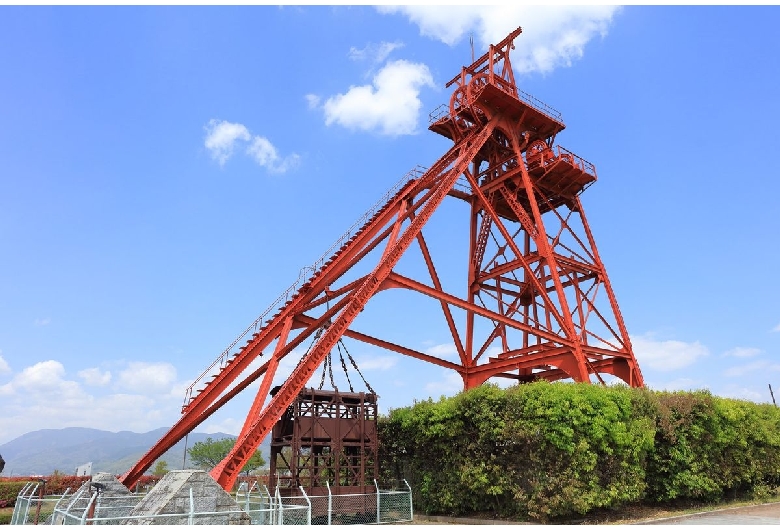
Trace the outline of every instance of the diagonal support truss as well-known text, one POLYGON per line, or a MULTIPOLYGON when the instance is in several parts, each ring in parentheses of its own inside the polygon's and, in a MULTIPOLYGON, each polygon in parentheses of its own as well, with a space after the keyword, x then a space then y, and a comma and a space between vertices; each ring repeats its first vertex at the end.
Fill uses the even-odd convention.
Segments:
POLYGON ((231 488, 245 463, 343 336, 458 372, 468 389, 497 376, 523 382, 538 379, 604 382, 604 375, 616 377, 635 387, 644 385, 616 299, 583 212, 580 194, 596 180, 595 166, 555 144, 555 136, 564 129, 561 114, 515 87, 509 55, 520 27, 448 83, 454 87, 450 103, 432 117, 429 129, 452 140, 454 144, 429 170, 416 170, 391 190, 312 267, 242 334, 188 390, 180 419, 120 480, 130 488, 161 455, 233 398, 259 380, 254 401, 232 451, 210 473, 226 490, 231 488), (395 290, 433 300, 458 356, 454 362, 355 328, 357 316, 383 291, 395 290), (445 200, 464 201, 469 209, 468 253, 459 290, 454 290, 444 280, 425 231, 445 200), (396 270, 402 257, 416 252, 422 259, 422 278, 415 278, 396 270), (291 354, 298 363, 283 383, 273 388, 281 361, 291 354))

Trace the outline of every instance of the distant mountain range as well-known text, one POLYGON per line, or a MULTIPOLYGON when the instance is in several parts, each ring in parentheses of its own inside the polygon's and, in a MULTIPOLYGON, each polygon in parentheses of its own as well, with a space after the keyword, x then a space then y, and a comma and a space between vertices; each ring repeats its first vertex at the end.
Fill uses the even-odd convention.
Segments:
MULTIPOLYGON (((44 429, 28 433, 0 446, 0 454, 6 463, 1 476, 50 475, 56 470, 66 475, 75 475, 77 467, 92 462, 92 474, 102 472, 121 474, 127 471, 167 432, 167 427, 144 433, 136 433, 128 431, 112 432, 87 428, 66 428, 62 429, 44 429)), ((184 461, 184 439, 160 457, 171 470, 189 466, 189 457, 184 461)), ((195 443, 205 441, 210 436, 213 440, 236 437, 225 433, 190 433, 186 441, 189 449, 195 443)), ((270 441, 266 440, 260 448, 263 457, 268 461, 270 441)))

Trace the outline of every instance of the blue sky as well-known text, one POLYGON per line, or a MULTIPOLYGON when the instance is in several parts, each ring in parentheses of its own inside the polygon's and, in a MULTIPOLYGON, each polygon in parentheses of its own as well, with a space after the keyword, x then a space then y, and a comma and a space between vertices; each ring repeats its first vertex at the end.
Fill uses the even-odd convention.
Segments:
MULTIPOLYGON (((478 55, 517 26, 524 27, 512 55, 519 87, 560 111, 567 126, 557 141, 595 164, 600 179, 581 196, 648 386, 657 389, 708 389, 719 395, 770 403, 769 384, 780 393, 780 288, 777 281, 780 183, 778 7, 709 6, 376 8, 372 7, 3 7, 0 14, 0 444, 35 429, 77 426, 141 432, 175 423, 186 388, 221 351, 405 173, 417 165, 430 166, 450 147, 449 141, 427 130, 427 114, 450 97, 443 85, 471 61, 470 34, 478 55)), ((459 391, 459 376, 410 358, 346 343, 386 410, 459 391)), ((376 315, 422 350, 448 351, 451 339, 426 323, 424 311, 394 304, 391 297, 376 315)), ((209 432, 238 432, 251 400, 242 394, 198 429, 209 432)), ((445 261, 450 231, 428 236, 445 261)))

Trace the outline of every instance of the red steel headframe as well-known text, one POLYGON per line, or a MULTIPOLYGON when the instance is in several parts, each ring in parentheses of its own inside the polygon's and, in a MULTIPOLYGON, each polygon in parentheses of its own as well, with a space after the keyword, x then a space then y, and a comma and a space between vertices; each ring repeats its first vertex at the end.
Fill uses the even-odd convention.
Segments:
POLYGON ((496 376, 520 381, 569 379, 579 382, 604 381, 602 374, 614 376, 637 388, 644 383, 618 306, 578 196, 597 179, 593 165, 553 142, 564 126, 558 112, 516 88, 509 55, 520 29, 516 29, 447 84, 455 87, 449 105, 432 117, 430 129, 453 140, 454 146, 428 170, 413 172, 355 226, 313 267, 237 339, 189 389, 180 419, 120 480, 130 488, 156 459, 236 395, 261 378, 260 386, 233 450, 210 473, 227 490, 232 488, 238 473, 339 340, 344 336, 457 371, 468 390, 496 376), (405 289, 437 300, 459 356, 452 361, 352 329, 351 324, 377 293, 390 289, 405 289), (464 200, 471 212, 465 296, 452 294, 443 287, 422 230, 446 198, 464 200), (394 270, 400 259, 416 242, 430 277, 419 281, 394 270), (312 342, 289 376, 269 400, 271 385, 281 360, 306 342, 312 342), (269 359, 246 375, 247 368, 268 350, 269 359))

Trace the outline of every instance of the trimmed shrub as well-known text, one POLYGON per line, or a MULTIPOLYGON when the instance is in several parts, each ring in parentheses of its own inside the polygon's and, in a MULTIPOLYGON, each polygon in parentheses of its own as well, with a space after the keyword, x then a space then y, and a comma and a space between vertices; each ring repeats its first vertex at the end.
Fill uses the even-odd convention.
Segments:
POLYGON ((659 503, 716 501, 729 497, 764 498, 780 490, 780 408, 713 396, 708 392, 657 392, 620 386, 538 382, 502 390, 489 383, 447 399, 421 401, 410 407, 394 410, 379 420, 380 464, 385 479, 406 478, 412 487, 416 509, 428 514, 462 515, 488 512, 495 516, 536 519, 543 522, 642 501, 659 503))

